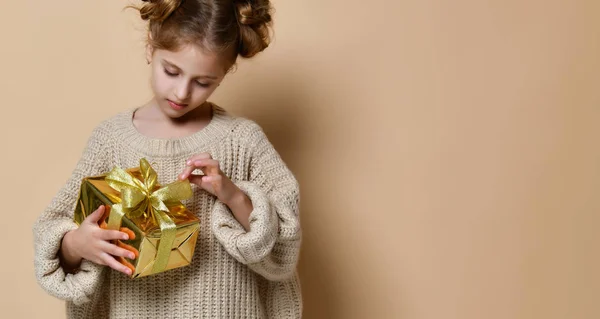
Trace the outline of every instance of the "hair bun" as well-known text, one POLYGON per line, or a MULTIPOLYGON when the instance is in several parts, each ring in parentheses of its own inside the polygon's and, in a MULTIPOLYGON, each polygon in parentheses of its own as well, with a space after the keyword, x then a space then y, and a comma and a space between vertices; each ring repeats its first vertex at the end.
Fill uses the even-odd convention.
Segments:
POLYGON ((271 22, 271 6, 269 1, 262 1, 240 1, 236 3, 237 10, 240 24, 252 26, 252 25, 267 24, 271 22))
POLYGON ((154 21, 160 23, 166 20, 181 4, 182 0, 142 0, 145 4, 139 9, 141 18, 144 20, 154 21))
POLYGON ((272 24, 271 9, 271 3, 267 0, 252 0, 246 1, 242 0, 235 3, 237 16, 240 26, 240 35, 239 54, 245 58, 249 58, 253 56, 267 48, 270 42, 269 26, 272 24))

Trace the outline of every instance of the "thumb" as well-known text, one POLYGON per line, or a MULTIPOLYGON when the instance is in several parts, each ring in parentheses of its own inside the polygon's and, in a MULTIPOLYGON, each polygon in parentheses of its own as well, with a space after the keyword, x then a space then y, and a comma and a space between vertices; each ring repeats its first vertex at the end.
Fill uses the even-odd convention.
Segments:
POLYGON ((188 178, 189 182, 198 186, 201 187, 203 180, 202 182, 202 178, 206 175, 202 175, 190 174, 188 178))
POLYGON ((104 214, 105 210, 105 206, 103 205, 101 205, 101 206, 86 218, 85 221, 86 222, 98 224, 98 222, 102 217, 104 214))

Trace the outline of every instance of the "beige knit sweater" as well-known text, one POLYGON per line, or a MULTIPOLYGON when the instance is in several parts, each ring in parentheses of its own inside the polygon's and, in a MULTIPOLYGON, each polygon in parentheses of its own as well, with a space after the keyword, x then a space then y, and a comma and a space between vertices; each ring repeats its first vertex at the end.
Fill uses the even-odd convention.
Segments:
POLYGON ((296 269, 301 241, 301 230, 299 220, 299 187, 297 181, 258 125, 247 119, 235 117, 213 104, 213 119, 205 128, 187 137, 172 139, 159 139, 146 137, 137 131, 132 122, 134 109, 127 110, 103 122, 95 128, 71 177, 33 226, 35 255, 35 271, 38 282, 48 293, 67 301, 67 318, 300 318, 302 310, 301 292, 296 269), (254 208, 250 216, 250 229, 247 233, 233 216, 227 206, 193 184, 194 197, 182 203, 199 217, 201 228, 191 265, 146 277, 131 279, 121 273, 85 260, 76 274, 65 273, 59 264, 57 254, 64 234, 77 227, 72 218, 82 178, 106 173, 115 165, 122 168, 137 167, 142 156, 152 163, 162 185, 175 181, 184 168, 186 159, 195 154, 207 152, 220 161, 222 171, 250 197, 254 208))

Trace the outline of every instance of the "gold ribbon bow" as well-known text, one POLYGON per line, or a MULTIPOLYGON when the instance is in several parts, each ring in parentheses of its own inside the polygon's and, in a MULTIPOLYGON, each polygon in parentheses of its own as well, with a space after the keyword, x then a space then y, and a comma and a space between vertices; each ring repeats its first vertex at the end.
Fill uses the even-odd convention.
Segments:
POLYGON ((108 185, 121 193, 121 203, 112 206, 107 227, 109 229, 120 230, 122 219, 125 215, 130 219, 139 217, 150 218, 160 227, 161 235, 153 268, 153 272, 161 272, 166 268, 176 233, 176 225, 169 215, 169 205, 180 204, 180 201, 192 197, 193 193, 189 181, 177 181, 161 188, 157 181, 157 174, 144 157, 140 161, 140 171, 144 181, 138 179, 119 167, 115 167, 105 178, 108 185))

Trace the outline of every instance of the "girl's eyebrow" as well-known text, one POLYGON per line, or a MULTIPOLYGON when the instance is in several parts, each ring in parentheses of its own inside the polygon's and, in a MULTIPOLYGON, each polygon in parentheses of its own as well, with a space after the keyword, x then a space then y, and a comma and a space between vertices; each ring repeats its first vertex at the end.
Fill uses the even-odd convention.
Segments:
MULTIPOLYGON (((178 66, 171 62, 163 58, 162 61, 165 64, 171 67, 177 69, 175 70, 181 72, 182 70, 178 66)), ((196 77, 201 78, 206 78, 215 80, 219 78, 218 77, 210 75, 201 75, 196 77)))

